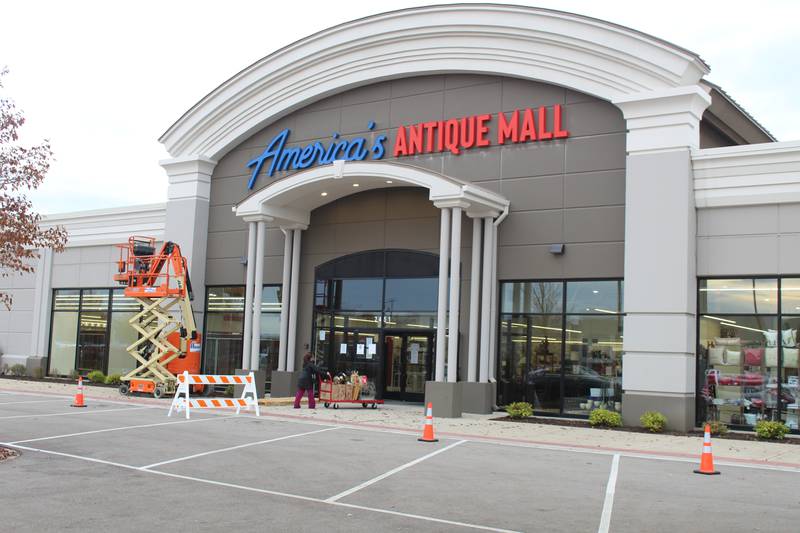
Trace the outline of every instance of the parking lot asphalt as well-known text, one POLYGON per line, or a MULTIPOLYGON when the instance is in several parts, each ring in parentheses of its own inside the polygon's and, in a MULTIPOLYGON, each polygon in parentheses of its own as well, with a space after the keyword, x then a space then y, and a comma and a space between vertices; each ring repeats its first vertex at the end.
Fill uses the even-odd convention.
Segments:
POLYGON ((272 531, 498 531, 553 532, 797 531, 800 518, 800 472, 791 468, 724 465, 720 477, 693 474, 696 464, 672 457, 638 457, 616 453, 463 438, 442 438, 436 443, 420 443, 415 433, 327 422, 232 413, 228 411, 193 411, 191 420, 166 416, 167 406, 107 400, 92 401, 86 409, 69 407, 69 398, 0 391, 0 443, 20 451, 20 457, 0 463, 0 480, 4 503, 0 531, 134 531, 165 527, 204 532, 226 528, 272 531))

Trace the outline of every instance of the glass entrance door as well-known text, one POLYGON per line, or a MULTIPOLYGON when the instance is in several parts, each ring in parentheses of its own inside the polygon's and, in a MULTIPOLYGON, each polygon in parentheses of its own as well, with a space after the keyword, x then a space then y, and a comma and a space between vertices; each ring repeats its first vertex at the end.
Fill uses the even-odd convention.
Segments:
POLYGON ((383 359, 386 385, 384 393, 385 398, 419 402, 424 400, 425 382, 430 379, 432 366, 433 338, 433 333, 388 332, 384 334, 383 345, 383 359))

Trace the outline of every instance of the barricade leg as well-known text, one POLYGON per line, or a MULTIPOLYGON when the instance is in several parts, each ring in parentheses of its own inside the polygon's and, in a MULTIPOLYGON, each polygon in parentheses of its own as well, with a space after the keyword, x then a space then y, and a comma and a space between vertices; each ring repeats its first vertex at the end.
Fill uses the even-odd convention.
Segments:
POLYGON ((178 376, 178 386, 174 397, 172 401, 168 415, 169 418, 174 409, 177 413, 183 408, 185 408, 186 414, 186 419, 190 419, 189 392, 189 379, 188 372, 184 371, 181 375, 178 376))
MULTIPOLYGON (((248 411, 252 401, 252 403, 256 416, 260 416, 260 411, 258 401, 257 392, 255 384, 255 376, 252 371, 246 378, 246 381, 240 400, 245 400, 248 411)), ((241 410, 241 404, 237 408, 237 416, 241 410)))

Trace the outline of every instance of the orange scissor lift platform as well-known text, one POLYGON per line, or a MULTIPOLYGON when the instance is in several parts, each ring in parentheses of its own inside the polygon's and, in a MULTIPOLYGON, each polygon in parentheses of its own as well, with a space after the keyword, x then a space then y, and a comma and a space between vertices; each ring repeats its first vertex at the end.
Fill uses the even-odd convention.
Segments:
POLYGON ((185 371, 196 373, 200 372, 201 336, 197 331, 191 306, 192 294, 186 258, 181 255, 180 246, 171 242, 165 242, 157 253, 155 239, 151 237, 131 236, 126 244, 116 245, 121 250, 114 281, 125 286, 124 295, 135 300, 141 305, 140 311, 134 314, 129 321, 130 326, 138 333, 138 339, 127 348, 128 353, 136 360, 138 366, 121 378, 120 392, 124 394, 135 393, 146 393, 158 398, 175 392, 177 375, 185 371))

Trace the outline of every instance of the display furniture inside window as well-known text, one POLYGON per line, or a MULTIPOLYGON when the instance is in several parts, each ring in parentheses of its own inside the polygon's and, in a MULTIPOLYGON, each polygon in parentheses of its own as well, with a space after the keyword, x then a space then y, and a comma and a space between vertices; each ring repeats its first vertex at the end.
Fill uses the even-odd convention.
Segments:
POLYGON ((795 432, 798 428, 798 345, 797 330, 800 325, 800 280, 792 278, 772 278, 717 279, 703 279, 699 281, 698 302, 699 317, 698 326, 698 424, 706 420, 718 420, 735 427, 752 427, 760 420, 782 420, 795 432))

